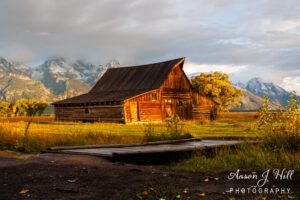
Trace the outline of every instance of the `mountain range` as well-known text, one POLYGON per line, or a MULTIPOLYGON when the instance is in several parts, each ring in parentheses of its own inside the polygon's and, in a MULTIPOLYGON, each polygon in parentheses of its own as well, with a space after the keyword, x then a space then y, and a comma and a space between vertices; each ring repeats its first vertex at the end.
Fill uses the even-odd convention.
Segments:
MULTIPOLYGON (((121 67, 120 63, 115 59, 104 65, 98 64, 94 64, 81 60, 70 60, 60 57, 53 57, 48 59, 41 65, 34 67, 30 67, 23 63, 19 62, 10 62, 4 58, 0 58, 0 101, 15 101, 21 98, 36 98, 49 103, 58 100, 86 93, 92 87, 108 68, 121 67)), ((246 83, 248 84, 236 83, 235 86, 243 90, 243 98, 240 100, 241 106, 240 108, 233 106, 231 110, 256 110, 263 104, 263 96, 268 96, 274 109, 278 104, 285 106, 288 99, 291 93, 278 86, 270 82, 265 82, 259 78, 253 78, 246 83)), ((194 76, 193 74, 188 77, 194 76)))
MULTIPOLYGON (((271 82, 266 82, 261 79, 256 77, 249 80, 246 85, 239 83, 234 84, 237 88, 241 89, 243 93, 243 98, 239 101, 241 105, 240 107, 232 106, 231 110, 241 111, 239 110, 257 110, 262 104, 264 102, 263 97, 266 96, 269 98, 270 102, 271 109, 277 109, 279 105, 284 107, 287 105, 287 101, 289 100, 292 93, 287 91, 281 87, 271 82)), ((297 97, 300 102, 300 98, 298 95, 297 97)))
POLYGON ((47 102, 51 102, 85 93, 87 92, 104 73, 108 68, 119 67, 120 63, 116 60, 111 61, 105 65, 96 65, 80 60, 73 61, 60 57, 48 58, 43 64, 33 68, 19 62, 10 62, 3 58, 0 58, 0 101, 15 101, 21 98, 36 98, 47 102))

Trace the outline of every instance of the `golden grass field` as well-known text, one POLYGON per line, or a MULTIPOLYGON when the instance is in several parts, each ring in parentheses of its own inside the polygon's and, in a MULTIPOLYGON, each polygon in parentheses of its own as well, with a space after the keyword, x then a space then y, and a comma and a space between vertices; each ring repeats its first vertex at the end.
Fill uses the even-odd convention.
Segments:
MULTIPOLYGON (((145 141, 145 136, 147 128, 151 125, 154 130, 154 134, 168 133, 166 123, 157 123, 129 124, 128 125, 112 123, 93 123, 71 122, 56 122, 52 116, 47 117, 43 116, 34 118, 26 137, 25 134, 25 128, 29 117, 9 118, 0 118, 0 150, 8 150, 24 152, 41 152, 49 147, 56 146, 88 145, 105 144, 137 143, 145 141)), ((214 158, 207 158, 203 155, 197 154, 190 158, 170 166, 172 169, 193 171, 206 172, 218 172, 240 168, 251 170, 276 167, 280 168, 289 167, 299 171, 300 167, 300 155, 299 151, 292 152, 284 150, 274 151, 266 149, 263 144, 256 146, 247 144, 243 145, 237 150, 224 149, 216 152, 214 158)), ((211 122, 207 120, 197 121, 199 122, 189 121, 179 122, 184 133, 189 133, 194 137, 210 138, 243 137, 261 137, 263 142, 264 135, 255 128, 257 113, 220 113, 217 121, 211 122)), ((277 140, 280 143, 285 142, 277 140)))
MULTIPOLYGON (((29 152, 39 152, 51 146, 87 145, 102 144, 133 143, 142 142, 144 138, 145 130, 147 123, 139 124, 130 124, 128 125, 112 123, 93 123, 71 122, 56 122, 52 116, 43 116, 39 117, 34 117, 29 129, 27 138, 24 137, 26 124, 29 119, 28 117, 0 118, 0 147, 3 151, 5 149, 29 152), (26 142, 24 143, 25 138, 26 142)), ((190 133, 194 137, 254 137, 259 136, 251 128, 257 114, 253 113, 221 113, 219 116, 219 120, 212 122, 205 120, 198 122, 187 121, 182 123, 183 131, 190 133)), ((166 125, 163 123, 152 124, 155 134, 165 133, 166 129, 166 125)))

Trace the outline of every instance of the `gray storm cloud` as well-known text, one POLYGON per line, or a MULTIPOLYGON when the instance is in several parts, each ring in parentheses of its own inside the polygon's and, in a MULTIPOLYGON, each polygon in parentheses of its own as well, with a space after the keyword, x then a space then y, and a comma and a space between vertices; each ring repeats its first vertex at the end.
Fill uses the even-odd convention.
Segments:
POLYGON ((296 0, 256 0, 252 1, 234 0, 221 0, 217 1, 203 0, 126 0, 88 0, 1 0, 0 5, 0 56, 19 61, 32 62, 44 59, 51 56, 63 56, 73 58, 81 58, 96 62, 102 63, 112 58, 118 58, 122 64, 138 64, 157 61, 185 56, 190 63, 202 65, 247 66, 240 71, 240 79, 246 79, 252 76, 263 76, 276 82, 289 80, 290 76, 296 77, 300 76, 299 64, 300 60, 300 2, 296 0))

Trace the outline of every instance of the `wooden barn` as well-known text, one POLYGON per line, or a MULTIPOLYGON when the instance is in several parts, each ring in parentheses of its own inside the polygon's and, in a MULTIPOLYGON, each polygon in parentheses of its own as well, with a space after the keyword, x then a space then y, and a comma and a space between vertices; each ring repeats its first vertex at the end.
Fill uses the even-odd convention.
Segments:
POLYGON ((114 68, 110 68, 106 72, 89 92, 85 94, 53 103, 55 110, 55 119, 61 121, 92 121, 115 122, 129 123, 143 121, 163 121, 176 114, 183 120, 215 119, 216 115, 216 103, 193 90, 189 80, 183 70, 184 58, 181 58, 173 60, 157 63, 138 66, 114 68))

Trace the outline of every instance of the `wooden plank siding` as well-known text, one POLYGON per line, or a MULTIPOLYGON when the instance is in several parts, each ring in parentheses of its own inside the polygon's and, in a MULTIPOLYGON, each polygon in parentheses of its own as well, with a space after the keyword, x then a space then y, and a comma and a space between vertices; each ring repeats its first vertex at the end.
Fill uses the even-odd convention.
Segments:
POLYGON ((196 120, 208 119, 211 120, 215 119, 216 111, 216 103, 212 100, 202 95, 198 92, 193 91, 193 106, 192 110, 193 114, 193 119, 196 120))
POLYGON ((116 105, 105 105, 83 106, 77 106, 59 107, 55 107, 55 120, 60 121, 89 121, 110 122, 124 122, 123 104, 120 104, 116 105))
POLYGON ((193 106, 193 118, 194 120, 211 119, 211 110, 214 108, 210 105, 204 105, 200 106, 193 106))
POLYGON ((192 119, 192 88, 189 81, 182 70, 182 66, 179 65, 174 67, 160 88, 161 92, 162 100, 162 119, 164 120, 174 115, 178 115, 182 119, 192 119))
POLYGON ((125 122, 127 123, 139 121, 160 121, 162 120, 161 109, 161 95, 160 90, 154 90, 149 92, 148 92, 126 100, 125 99, 124 104, 125 122), (138 116, 132 116, 136 114, 132 111, 133 109, 133 105, 135 106, 136 104, 137 112, 138 116), (156 100, 152 100, 152 95, 156 95, 156 100), (139 120, 134 120, 137 119, 139 120))

